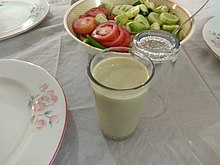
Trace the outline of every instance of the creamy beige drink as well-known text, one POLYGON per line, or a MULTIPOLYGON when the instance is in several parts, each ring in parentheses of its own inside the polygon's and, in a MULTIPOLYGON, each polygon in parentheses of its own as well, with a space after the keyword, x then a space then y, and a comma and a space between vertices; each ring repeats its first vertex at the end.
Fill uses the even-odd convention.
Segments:
POLYGON ((139 116, 140 111, 142 107, 146 92, 149 87, 149 83, 147 83, 150 75, 146 66, 133 58, 116 56, 116 57, 107 58, 98 63, 92 70, 92 74, 96 81, 103 85, 98 84, 94 81, 90 81, 93 91, 95 97, 96 105, 97 110, 100 122, 101 129, 102 129, 104 134, 109 137, 114 139, 122 139, 132 134, 135 129, 138 122, 139 116), (105 87, 101 86, 104 85, 105 87))

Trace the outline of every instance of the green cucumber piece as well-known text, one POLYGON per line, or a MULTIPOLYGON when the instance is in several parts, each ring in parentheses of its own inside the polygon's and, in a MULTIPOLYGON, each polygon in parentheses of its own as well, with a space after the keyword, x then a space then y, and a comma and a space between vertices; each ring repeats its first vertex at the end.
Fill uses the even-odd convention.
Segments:
POLYGON ((154 2, 146 1, 145 0, 144 4, 147 8, 153 11, 154 10, 156 6, 154 2))
POLYGON ((140 10, 140 7, 139 6, 135 6, 133 7, 126 12, 127 13, 131 13, 129 14, 133 17, 135 17, 139 14, 140 10))
POLYGON ((159 5, 161 6, 156 7, 153 11, 160 14, 160 13, 164 12, 168 12, 169 10, 168 6, 164 5, 159 5))
POLYGON ((177 36, 181 42, 186 36, 186 34, 182 28, 178 33, 177 36))
POLYGON ((107 10, 111 12, 115 5, 112 3, 102 3, 102 4, 107 10))
POLYGON ((116 16, 117 15, 121 14, 122 12, 120 9, 121 5, 115 5, 112 10, 111 13, 112 14, 116 16))
POLYGON ((137 21, 130 21, 132 22, 128 22, 126 25, 127 30, 131 33, 134 34, 135 34, 144 30, 147 30, 146 26, 142 23, 137 21))
POLYGON ((160 15, 158 13, 152 12, 148 15, 148 19, 151 24, 155 22, 159 23, 161 27, 162 23, 159 18, 160 15))
POLYGON ((136 6, 142 4, 139 0, 136 0, 132 5, 132 6, 136 6))
POLYGON ((115 5, 111 12, 111 14, 115 15, 116 16, 121 14, 133 8, 133 6, 131 5, 115 5))
POLYGON ((122 13, 127 11, 133 7, 132 5, 121 5, 120 9, 122 12, 122 13))
POLYGON ((148 21, 143 15, 139 14, 134 18, 134 21, 137 21, 144 24, 146 27, 146 29, 149 29, 150 25, 148 21))
POLYGON ((150 25, 150 29, 153 30, 160 30, 160 24, 158 22, 154 22, 154 23, 150 25))
POLYGON ((130 19, 134 17, 138 14, 140 10, 138 6, 136 6, 131 8, 126 12, 124 12, 116 16, 115 17, 114 19, 117 23, 121 25, 125 25, 128 21, 130 19))
POLYGON ((94 40, 93 38, 88 35, 87 34, 85 42, 88 44, 101 49, 105 49, 105 47, 99 43, 94 40))
POLYGON ((179 19, 177 16, 171 13, 164 12, 160 14, 159 18, 162 23, 172 25, 173 24, 177 24, 177 23, 179 19))
POLYGON ((180 26, 178 25, 164 25, 163 24, 162 29, 167 31, 171 31, 171 32, 175 30, 180 26))
POLYGON ((103 23, 108 21, 108 20, 104 14, 102 13, 98 13, 95 17, 96 23, 99 24, 103 23))
POLYGON ((121 5, 121 7, 119 8, 121 11, 125 11, 127 5, 121 5))
POLYGON ((126 5, 125 9, 123 10, 126 11, 126 12, 134 6, 131 5, 126 5))
POLYGON ((138 5, 140 9, 140 13, 143 15, 147 15, 149 12, 147 8, 144 4, 139 4, 141 5, 138 5))
POLYGON ((117 23, 124 25, 128 22, 129 18, 126 14, 127 13, 123 13, 119 15, 118 15, 114 18, 117 23))

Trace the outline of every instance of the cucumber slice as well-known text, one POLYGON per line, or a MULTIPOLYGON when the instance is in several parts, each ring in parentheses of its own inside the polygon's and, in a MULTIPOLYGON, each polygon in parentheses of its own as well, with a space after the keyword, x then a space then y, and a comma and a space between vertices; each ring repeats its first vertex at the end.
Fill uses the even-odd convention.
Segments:
POLYGON ((121 5, 121 7, 119 8, 121 11, 125 11, 125 9, 127 5, 121 5))
POLYGON ((121 13, 123 14, 118 15, 114 18, 116 22, 122 25, 125 25, 128 21, 130 17, 127 16, 126 13, 121 13))
POLYGON ((134 19, 134 21, 137 21, 144 24, 146 27, 146 29, 149 29, 150 25, 146 18, 142 15, 140 14, 138 14, 134 19))
POLYGON ((168 6, 164 5, 159 5, 161 6, 156 7, 153 11, 160 14, 160 13, 164 12, 168 12, 169 10, 168 6))
POLYGON ((115 5, 112 10, 111 13, 112 14, 116 16, 117 15, 121 14, 122 12, 120 9, 121 5, 115 5))
POLYGON ((132 5, 121 5, 120 9, 122 12, 122 13, 127 11, 133 7, 132 5))
POLYGON ((154 12, 151 12, 148 16, 148 20, 149 20, 151 24, 155 22, 160 23, 158 24, 162 25, 162 23, 159 18, 159 14, 154 12))
POLYGON ((139 6, 135 6, 133 7, 127 11, 129 13, 133 16, 131 17, 136 17, 140 11, 140 7, 139 6))
POLYGON ((178 25, 164 25, 163 24, 162 29, 167 31, 171 31, 171 32, 175 30, 180 26, 178 25))
POLYGON ((112 3, 102 3, 102 4, 107 10, 111 12, 114 7, 114 4, 112 3))
POLYGON ((138 0, 136 0, 132 5, 132 6, 136 6, 141 4, 142 3, 138 0))
POLYGON ((184 39, 186 36, 186 34, 182 28, 178 33, 177 36, 178 37, 180 41, 184 39))
POLYGON ((97 24, 100 24, 108 21, 108 20, 104 14, 102 13, 98 13, 95 18, 97 24))
POLYGON ((137 21, 130 21, 132 22, 128 22, 126 25, 127 30, 131 33, 134 34, 144 30, 147 30, 146 26, 142 23, 137 21))
POLYGON ((171 13, 164 12, 160 14, 159 18, 162 23, 170 25, 174 24, 178 24, 177 23, 179 19, 177 16, 171 13))
POLYGON ((156 6, 154 2, 146 1, 145 0, 144 4, 147 8, 152 10, 153 11, 154 10, 156 6))
POLYGON ((150 25, 150 29, 153 30, 160 30, 160 24, 156 22, 154 22, 154 23, 150 25))
POLYGON ((140 9, 141 14, 143 15, 147 15, 149 12, 147 8, 144 4, 139 4, 141 5, 138 5, 140 9))
POLYGON ((126 8, 123 10, 126 11, 126 12, 134 6, 131 5, 126 5, 126 8))

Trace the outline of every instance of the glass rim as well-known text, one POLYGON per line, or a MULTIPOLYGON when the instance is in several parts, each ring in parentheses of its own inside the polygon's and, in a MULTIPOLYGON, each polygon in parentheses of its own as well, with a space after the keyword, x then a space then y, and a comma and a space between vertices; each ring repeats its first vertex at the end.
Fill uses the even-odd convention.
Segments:
MULTIPOLYGON (((101 56, 102 53, 105 53, 109 51, 110 50, 119 49, 123 49, 130 50, 131 52, 129 52, 132 53, 133 48, 127 47, 112 47, 104 49, 103 50, 96 54, 91 58, 87 67, 87 73, 90 79, 97 85, 106 89, 116 91, 127 91, 139 89, 143 87, 147 84, 152 80, 155 73, 155 67, 153 62, 148 56, 147 59, 143 58, 140 58, 142 57, 135 55, 137 56, 135 56, 131 54, 130 54, 132 56, 130 57, 136 57, 142 60, 147 60, 149 61, 151 66, 152 66, 152 70, 150 74, 149 75, 148 79, 142 84, 131 88, 113 88, 105 85, 96 80, 91 71, 91 65, 94 59, 98 57, 96 56, 101 56)), ((123 53, 125 52, 121 52, 119 53, 123 53)), ((125 54, 129 54, 129 53, 128 53, 125 54)), ((112 52, 114 52, 113 50, 112 52)))
MULTIPOLYGON (((171 33, 164 30, 145 30, 143 31, 142 31, 138 33, 134 36, 134 38, 133 42, 135 43, 138 41, 136 40, 140 40, 137 38, 141 38, 142 35, 146 35, 149 36, 153 35, 154 36, 158 36, 160 34, 165 35, 171 37, 174 41, 174 45, 172 45, 171 49, 176 49, 174 48, 178 49, 180 46, 180 41, 176 36, 171 33)), ((162 37, 164 37, 163 35, 162 37)))

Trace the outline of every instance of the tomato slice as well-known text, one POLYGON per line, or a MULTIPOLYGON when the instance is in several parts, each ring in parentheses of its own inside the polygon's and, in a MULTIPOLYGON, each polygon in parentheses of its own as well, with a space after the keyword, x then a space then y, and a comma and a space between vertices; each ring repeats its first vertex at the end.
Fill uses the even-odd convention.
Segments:
POLYGON ((113 40, 118 34, 119 33, 118 26, 115 22, 107 22, 103 23, 97 26, 94 31, 93 30, 91 37, 92 35, 92 38, 98 42, 102 42, 109 41, 113 40))
POLYGON ((110 14, 110 12, 103 6, 98 6, 100 7, 96 7, 92 8, 85 13, 86 16, 90 16, 95 17, 98 13, 102 13, 108 18, 110 14))
POLYGON ((110 41, 101 42, 102 45, 106 47, 110 47, 121 46, 121 45, 124 41, 125 37, 124 39, 125 34, 123 29, 119 26, 118 27, 119 33, 118 34, 115 39, 114 39, 110 41))
POLYGON ((126 29, 122 27, 122 28, 124 32, 124 40, 121 44, 121 46, 124 46, 129 47, 131 40, 131 36, 129 32, 126 30, 128 29, 126 29))
POLYGON ((88 17, 82 17, 78 19, 75 21, 74 22, 72 27, 75 32, 82 34, 86 34, 90 33, 95 29, 97 24, 96 25, 96 21, 94 17, 90 17, 86 16, 88 17))

